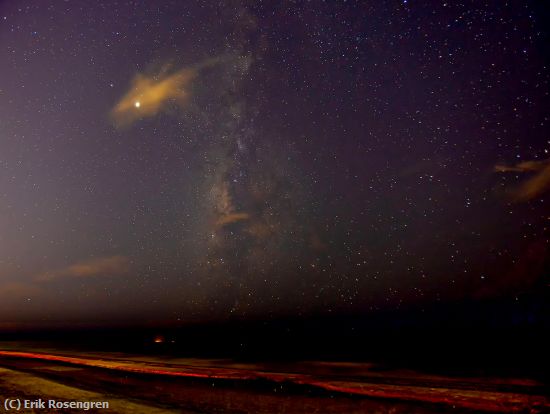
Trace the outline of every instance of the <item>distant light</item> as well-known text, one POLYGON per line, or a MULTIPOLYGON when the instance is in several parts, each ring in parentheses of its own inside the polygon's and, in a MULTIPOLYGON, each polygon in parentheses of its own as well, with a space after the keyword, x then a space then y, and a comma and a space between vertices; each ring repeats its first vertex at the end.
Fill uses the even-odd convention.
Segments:
POLYGON ((135 105, 136 108, 139 108, 141 105, 142 104, 138 101, 136 101, 134 105, 135 105))
POLYGON ((164 343, 164 337, 160 336, 158 336, 154 338, 154 343, 164 343))

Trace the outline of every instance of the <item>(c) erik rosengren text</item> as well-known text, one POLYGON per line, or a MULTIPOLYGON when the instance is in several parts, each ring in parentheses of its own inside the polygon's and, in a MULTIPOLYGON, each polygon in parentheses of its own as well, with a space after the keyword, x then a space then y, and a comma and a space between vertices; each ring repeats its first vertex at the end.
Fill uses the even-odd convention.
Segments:
POLYGON ((4 400, 4 407, 6 411, 16 411, 30 409, 40 410, 41 409, 74 409, 86 411, 93 409, 109 409, 109 401, 74 401, 44 400, 42 399, 30 400, 14 398, 4 400))

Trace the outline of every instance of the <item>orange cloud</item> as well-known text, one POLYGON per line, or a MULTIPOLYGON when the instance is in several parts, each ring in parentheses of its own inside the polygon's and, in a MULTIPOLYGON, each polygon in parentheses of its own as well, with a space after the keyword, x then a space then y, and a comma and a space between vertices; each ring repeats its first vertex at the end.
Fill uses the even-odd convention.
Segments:
POLYGON ((539 161, 528 161, 520 163, 514 166, 496 165, 494 170, 497 172, 534 172, 535 174, 524 182, 519 186, 511 191, 510 193, 514 200, 521 202, 532 200, 540 196, 550 190, 550 159, 539 161))
POLYGON ((3 301, 10 299, 19 299, 25 297, 33 296, 41 293, 41 289, 35 286, 28 284, 17 282, 9 282, 0 285, 0 300, 3 301))
POLYGON ((114 107, 111 112, 111 116, 117 126, 123 126, 129 125, 139 119, 154 116, 164 109, 169 102, 175 102, 183 106, 187 101, 189 97, 188 87, 197 74, 196 69, 183 69, 170 74, 160 73, 149 77, 141 74, 136 75, 133 80, 129 90, 114 107))
POLYGON ((216 222, 217 226, 224 226, 233 223, 241 221, 248 220, 249 218, 249 214, 247 213, 230 213, 220 217, 216 222))
POLYGON ((128 90, 111 111, 111 117, 115 124, 120 127, 127 126, 140 119, 154 116, 168 107, 169 103, 174 102, 182 107, 187 103, 190 96, 189 87, 202 69, 214 66, 227 60, 227 56, 217 56, 203 61, 193 66, 170 72, 170 65, 165 65, 158 73, 150 75, 138 74, 134 77, 128 90))
POLYGON ((34 279, 41 282, 53 281, 52 280, 63 278, 82 278, 105 275, 109 276, 126 274, 130 268, 130 261, 127 257, 121 256, 111 256, 107 257, 97 258, 76 263, 67 267, 42 273, 34 279))

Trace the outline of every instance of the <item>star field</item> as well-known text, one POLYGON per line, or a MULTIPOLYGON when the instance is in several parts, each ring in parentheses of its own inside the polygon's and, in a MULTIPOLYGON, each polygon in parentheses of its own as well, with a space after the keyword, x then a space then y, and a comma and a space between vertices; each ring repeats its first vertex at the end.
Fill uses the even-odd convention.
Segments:
POLYGON ((420 2, 412 1, 360 2, 160 2, 10 1, 0 4, 0 238, 0 323, 103 323, 132 320, 176 322, 321 314, 357 314, 501 297, 516 303, 546 284, 549 252, 550 128, 548 7, 538 2, 420 2))

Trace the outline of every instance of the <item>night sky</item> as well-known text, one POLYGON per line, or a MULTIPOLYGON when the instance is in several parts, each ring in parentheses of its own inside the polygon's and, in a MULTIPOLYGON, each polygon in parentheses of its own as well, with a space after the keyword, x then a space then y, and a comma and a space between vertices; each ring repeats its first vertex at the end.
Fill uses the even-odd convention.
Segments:
POLYGON ((550 233, 550 89, 548 5, 541 1, 314 1, 310 2, 172 1, 21 1, 0 2, 0 327, 34 324, 184 323, 243 318, 305 317, 309 315, 360 315, 472 301, 525 301, 527 292, 546 287, 550 233))

